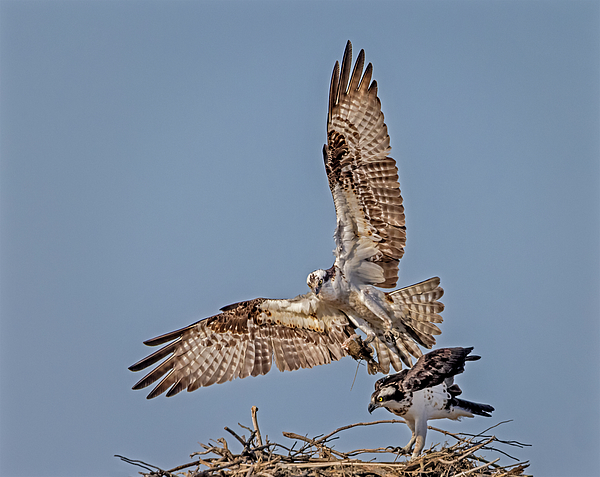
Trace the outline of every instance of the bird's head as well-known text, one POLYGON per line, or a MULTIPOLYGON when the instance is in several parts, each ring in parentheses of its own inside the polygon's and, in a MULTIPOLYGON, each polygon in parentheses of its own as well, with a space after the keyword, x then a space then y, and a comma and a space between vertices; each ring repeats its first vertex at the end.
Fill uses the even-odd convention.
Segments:
POLYGON ((317 295, 325 283, 329 280, 329 275, 327 270, 320 269, 310 273, 307 279, 307 284, 310 289, 317 295))
POLYGON ((396 403, 404 399, 404 393, 401 392, 395 384, 391 384, 379 388, 372 394, 370 402, 368 408, 369 413, 371 413, 376 409, 380 407, 386 407, 391 404, 396 403))

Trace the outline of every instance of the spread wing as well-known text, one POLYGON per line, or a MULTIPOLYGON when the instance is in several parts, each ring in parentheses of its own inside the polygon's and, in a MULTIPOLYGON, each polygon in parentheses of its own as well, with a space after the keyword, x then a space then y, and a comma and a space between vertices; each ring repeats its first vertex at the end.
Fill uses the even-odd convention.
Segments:
POLYGON ((391 149, 375 81, 371 82, 372 64, 368 63, 363 76, 364 50, 360 52, 351 75, 352 47, 348 40, 341 67, 336 61, 330 87, 327 129, 327 143, 324 147, 324 160, 330 188, 333 196, 337 217, 337 226, 334 237, 336 242, 336 265, 343 270, 349 280, 391 288, 397 283, 398 263, 403 254, 406 239, 404 210, 401 197, 395 160, 386 156, 391 149))
POLYGON ((167 357, 135 385, 132 389, 142 389, 163 378, 146 398, 151 399, 167 391, 167 396, 172 396, 184 390, 193 391, 201 387, 224 382, 237 378, 266 374, 271 368, 273 356, 277 367, 282 371, 308 368, 341 359, 346 353, 341 344, 354 332, 344 315, 325 307, 312 292, 289 300, 273 300, 260 298, 224 307, 221 313, 188 326, 144 342, 148 346, 166 345, 154 353, 131 366, 129 370, 136 371, 148 368, 167 357))
POLYGON ((481 358, 478 356, 467 356, 474 348, 442 348, 435 350, 420 357, 414 367, 408 370, 402 381, 402 387, 404 391, 416 391, 440 384, 446 379, 461 373, 464 371, 464 366, 466 361, 473 361, 481 358))
POLYGON ((391 375, 386 376, 376 381, 375 386, 375 391, 377 391, 383 387, 392 383, 402 382, 404 379, 409 369, 404 369, 398 373, 391 375))

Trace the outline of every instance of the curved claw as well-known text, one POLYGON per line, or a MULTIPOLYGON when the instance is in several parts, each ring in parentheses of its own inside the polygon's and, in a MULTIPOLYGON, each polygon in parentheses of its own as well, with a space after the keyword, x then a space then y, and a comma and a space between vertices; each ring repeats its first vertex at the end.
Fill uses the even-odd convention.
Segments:
POLYGON ((403 447, 386 446, 386 451, 390 452, 391 453, 402 454, 406 454, 410 451, 408 451, 403 447))
POLYGON ((400 335, 396 330, 390 329, 384 333, 384 338, 388 343, 392 344, 396 342, 396 340, 400 335))
POLYGON ((353 342, 359 338, 359 335, 355 333, 349 337, 342 343, 342 347, 347 350, 349 349, 351 342, 353 342))

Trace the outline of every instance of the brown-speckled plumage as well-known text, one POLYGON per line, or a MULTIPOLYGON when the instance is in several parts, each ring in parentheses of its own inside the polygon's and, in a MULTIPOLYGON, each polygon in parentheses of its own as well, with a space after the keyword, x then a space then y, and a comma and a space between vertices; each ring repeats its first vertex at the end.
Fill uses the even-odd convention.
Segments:
MULTIPOLYGON (((346 354, 341 344, 350 336, 352 329, 344 319, 321 316, 319 320, 327 325, 321 331, 317 324, 311 326, 310 319, 300 316, 295 320, 291 312, 282 312, 276 309, 269 310, 270 300, 260 298, 224 307, 223 312, 176 331, 158 337, 145 342, 149 347, 171 342, 155 353, 128 368, 134 371, 145 369, 169 355, 167 359, 137 383, 133 389, 143 389, 167 375, 148 396, 149 399, 168 391, 166 396, 172 396, 185 389, 192 391, 200 387, 235 379, 266 374, 271 368, 273 356, 278 368, 282 371, 316 366, 340 359, 346 354)), ((316 315, 311 319, 317 323, 316 315)))
POLYGON ((367 360, 369 373, 384 372, 412 365, 411 356, 422 356, 418 344, 430 349, 435 343, 434 336, 441 332, 434 323, 440 323, 443 304, 438 301, 443 294, 438 277, 387 293, 374 287, 392 288, 396 285, 399 259, 403 256, 406 239, 404 213, 395 160, 389 157, 390 142, 370 64, 364 69, 364 51, 360 52, 351 74, 352 48, 348 41, 341 66, 336 62, 331 80, 327 127, 327 143, 324 148, 325 167, 337 215, 335 262, 331 268, 317 270, 309 275, 307 282, 311 292, 294 298, 277 300, 259 298, 223 307, 219 314, 145 342, 149 346, 164 345, 159 350, 131 366, 131 371, 139 371, 160 363, 135 385, 133 389, 141 389, 158 382, 147 398, 152 398, 166 392, 167 396, 234 379, 265 374, 271 369, 273 359, 280 370, 292 370, 325 364, 349 354, 355 358, 367 360), (353 333, 358 328, 369 338, 363 342, 353 333))
MULTIPOLYGON (((360 51, 351 76, 352 48, 349 41, 342 60, 341 73, 337 61, 331 79, 327 131, 328 142, 324 149, 325 166, 338 217, 338 228, 351 227, 356 237, 367 237, 376 252, 369 260, 382 267, 384 280, 375 284, 385 289, 396 286, 399 260, 403 256, 406 237, 404 209, 398 179, 398 171, 395 160, 386 155, 391 150, 389 137, 377 92, 376 81, 371 82, 372 64, 368 64, 363 76, 364 50, 360 51)), ((337 258, 347 256, 350 252, 347 241, 337 239, 337 258)), ((342 234, 339 230, 335 235, 341 239, 342 234)))
POLYGON ((463 417, 472 417, 476 415, 489 417, 494 410, 493 406, 463 400, 456 397, 461 394, 460 388, 453 382, 454 376, 464 371, 465 362, 479 360, 480 356, 468 356, 473 348, 442 348, 423 355, 412 369, 402 371, 396 374, 382 378, 375 383, 375 390, 371 397, 369 412, 382 407, 395 414, 404 418, 412 433, 412 438, 403 449, 404 453, 412 451, 412 456, 416 457, 424 447, 428 420, 445 418, 457 420, 463 417))

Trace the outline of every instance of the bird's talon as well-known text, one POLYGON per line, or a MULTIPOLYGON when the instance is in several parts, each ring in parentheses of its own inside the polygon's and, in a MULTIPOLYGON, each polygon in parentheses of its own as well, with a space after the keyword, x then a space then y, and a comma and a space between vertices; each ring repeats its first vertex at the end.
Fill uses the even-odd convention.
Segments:
POLYGON ((406 452, 406 450, 402 447, 387 446, 386 449, 387 452, 398 454, 405 454, 406 452))
POLYGON ((356 342, 357 338, 359 338, 359 335, 358 335, 355 333, 349 337, 342 343, 342 347, 347 350, 351 342, 356 342))
POLYGON ((391 344, 395 343, 397 338, 399 335, 398 333, 393 330, 389 330, 384 333, 384 338, 386 342, 391 344))

